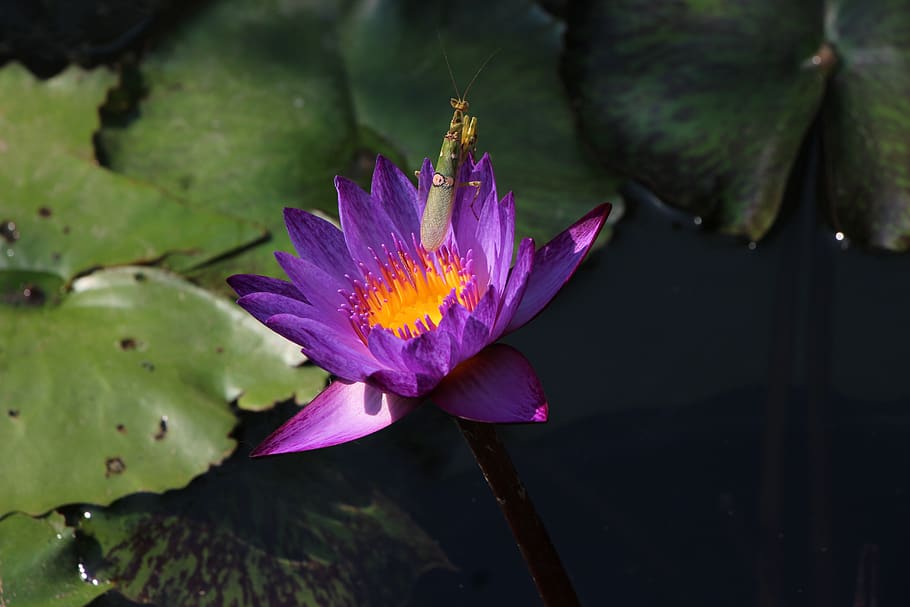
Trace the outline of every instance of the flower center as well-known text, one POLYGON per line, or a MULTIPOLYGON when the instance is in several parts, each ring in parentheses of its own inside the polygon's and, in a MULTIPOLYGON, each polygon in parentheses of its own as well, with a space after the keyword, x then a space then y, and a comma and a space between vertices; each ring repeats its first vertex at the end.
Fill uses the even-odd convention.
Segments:
POLYGON ((449 307, 457 303, 472 311, 480 300, 470 250, 464 258, 459 255, 456 247, 442 247, 430 254, 412 236, 417 254, 416 260, 397 239, 393 239, 394 247, 390 252, 383 244, 382 257, 372 250, 374 259, 379 267, 378 273, 369 270, 362 264, 363 280, 352 279, 352 292, 342 292, 348 301, 340 310, 348 314, 353 328, 363 342, 367 343, 368 335, 374 326, 387 328, 403 339, 409 339, 436 328, 449 307))

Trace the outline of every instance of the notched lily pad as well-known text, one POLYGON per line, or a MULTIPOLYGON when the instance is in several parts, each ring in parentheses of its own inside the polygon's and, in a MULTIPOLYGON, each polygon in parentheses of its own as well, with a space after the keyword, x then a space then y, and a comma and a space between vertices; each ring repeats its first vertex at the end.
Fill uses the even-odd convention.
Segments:
POLYGON ((48 81, 39 81, 16 63, 0 69, 0 270, 54 273, 64 281, 95 267, 157 260, 178 251, 184 255, 180 267, 189 267, 262 238, 264 231, 252 224, 207 211, 191 210, 149 184, 127 179, 97 165, 91 138, 100 125, 97 110, 115 81, 115 75, 100 68, 91 72, 72 67, 48 81))
POLYGON ((53 513, 45 517, 36 519, 23 514, 13 514, 0 520, 0 605, 11 607, 80 607, 110 589, 110 583, 90 575, 81 564, 74 535, 74 530, 66 525, 61 515, 53 513))
POLYGON ((232 303, 158 269, 127 267, 97 272, 74 281, 73 290, 56 308, 0 308, 0 371, 4 378, 0 399, 0 467, 5 489, 0 494, 0 514, 16 509, 37 514, 64 503, 83 502, 105 504, 134 491, 159 491, 183 485, 231 452, 236 444, 228 436, 236 421, 227 404, 236 398, 240 408, 261 409, 293 394, 304 403, 324 386, 325 373, 316 367, 296 368, 303 360, 296 346, 267 330, 232 303))

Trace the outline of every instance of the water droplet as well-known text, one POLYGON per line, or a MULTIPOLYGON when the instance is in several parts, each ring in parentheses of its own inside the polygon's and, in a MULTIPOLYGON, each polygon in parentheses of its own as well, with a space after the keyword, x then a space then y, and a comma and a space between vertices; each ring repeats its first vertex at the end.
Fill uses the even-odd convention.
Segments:
POLYGON ((13 249, 7 249, 6 253, 7 257, 11 258, 14 257, 15 253, 13 249))
POLYGON ((836 241, 842 241, 845 239, 845 235, 843 232, 837 231, 834 236, 836 241))
POLYGON ((41 306, 46 300, 46 296, 44 292, 39 286, 29 284, 23 287, 22 293, 22 297, 26 305, 41 306))
POLYGON ((757 243, 754 241, 750 241, 748 244, 748 249, 751 250, 756 250, 757 246, 757 243))
POLYGON ((702 217, 698 216, 694 216, 693 221, 694 225, 698 226, 702 225, 703 221, 702 217))
MULTIPOLYGON (((83 518, 86 519, 91 519, 92 515, 93 514, 89 511, 84 511, 83 514, 83 518)), ((81 568, 81 563, 80 566, 81 568)))
POLYGON ((11 220, 2 220, 0 223, 0 236, 10 244, 15 243, 21 236, 16 223, 11 220))

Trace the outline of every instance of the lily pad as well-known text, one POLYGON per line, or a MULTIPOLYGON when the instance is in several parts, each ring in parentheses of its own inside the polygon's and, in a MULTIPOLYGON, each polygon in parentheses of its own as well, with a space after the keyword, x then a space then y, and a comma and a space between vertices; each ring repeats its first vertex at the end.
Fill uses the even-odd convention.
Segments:
POLYGON ((516 192, 517 237, 532 236, 543 243, 602 201, 611 201, 616 205, 611 224, 621 216, 617 177, 606 172, 588 152, 576 129, 571 104, 559 76, 558 63, 562 48, 563 25, 532 2, 509 0, 500 3, 475 0, 436 3, 362 0, 355 3, 342 23, 342 44, 356 117, 362 127, 378 135, 403 154, 410 168, 417 169, 425 156, 435 161, 453 113, 448 99, 456 94, 446 65, 445 52, 459 81, 462 94, 479 67, 468 97, 479 124, 478 152, 489 152, 495 166, 498 190, 516 192))
MULTIPOLYGON (((80 522, 80 530, 100 542, 103 558, 95 575, 116 580, 117 590, 131 600, 166 605, 222 606, 291 605, 390 605, 403 603, 418 576, 431 568, 452 567, 438 546, 400 509, 380 494, 369 495, 362 485, 336 471, 345 468, 328 452, 252 461, 244 449, 218 469, 194 481, 188 488, 158 496, 132 496, 106 509, 93 509, 80 522)), ((270 420, 258 424, 260 436, 241 435, 244 445, 256 444, 275 423, 272 413, 258 416, 270 420)))
POLYGON ((14 514, 0 520, 0 605, 12 607, 80 607, 108 590, 111 584, 89 575, 81 568, 73 529, 66 526, 62 516, 53 512, 46 517, 37 519, 21 514, 14 514))
POLYGON ((74 67, 47 81, 39 81, 17 63, 0 69, 0 270, 54 274, 67 281, 77 274, 99 266, 157 260, 180 250, 184 267, 198 264, 261 238, 265 233, 254 225, 208 211, 190 209, 154 187, 114 173, 96 164, 91 136, 99 127, 98 108, 115 82, 115 75, 101 69, 88 72, 74 67))
POLYGON ((566 84, 578 102, 579 116, 588 139, 604 163, 640 181, 664 201, 691 211, 723 231, 756 240, 766 233, 777 214, 790 171, 824 93, 825 65, 810 61, 823 40, 821 3, 772 0, 765 2, 696 2, 621 0, 617 2, 575 3, 569 8, 565 63, 566 84))
POLYGON ((438 25, 444 36, 472 23, 472 36, 452 46, 452 58, 456 65, 475 69, 491 51, 513 39, 481 75, 471 94, 480 113, 482 151, 492 151, 502 191, 515 190, 519 200, 519 233, 548 238, 603 200, 617 201, 613 182, 586 156, 574 128, 569 102, 563 93, 557 71, 561 26, 533 4, 510 2, 496 9, 477 1, 397 8, 391 2, 358 3, 348 8, 348 17, 306 1, 248 3, 235 0, 207 4, 151 51, 138 67, 146 94, 139 103, 139 117, 125 127, 105 127, 100 140, 114 170, 151 181, 197 205, 257 221, 268 228, 274 241, 194 274, 210 287, 220 287, 223 275, 238 271, 278 275, 271 250, 291 248, 282 223, 281 208, 288 206, 319 210, 337 216, 337 198, 332 181, 336 174, 368 175, 376 152, 382 152, 416 170, 425 156, 435 158, 452 113, 448 100, 452 90, 435 32, 438 25), (508 36, 494 22, 508 23, 508 36))
POLYGON ((139 70, 147 93, 139 107, 140 117, 125 128, 105 128, 100 140, 114 170, 155 183, 197 207, 211 208, 266 225, 275 241, 202 273, 208 286, 223 287, 223 277, 237 271, 271 274, 279 272, 270 251, 292 248, 283 226, 282 209, 287 206, 321 209, 336 215, 338 206, 332 177, 345 171, 352 158, 356 135, 345 89, 344 72, 331 31, 333 11, 305 1, 251 3, 240 0, 209 2, 145 57, 139 70))
POLYGON ((834 227, 853 240, 892 250, 905 251, 910 249, 910 68, 910 14, 905 3, 898 0, 852 1, 832 1, 830 8, 829 35, 838 55, 840 67, 831 80, 822 116, 827 167, 826 177, 831 208, 831 220, 834 227))
POLYGON ((665 202, 693 212, 722 231, 756 240, 767 234, 779 211, 784 191, 800 149, 821 108, 830 222, 854 241, 897 250, 910 248, 910 119, 910 19, 901 0, 813 2, 734 2, 621 0, 616 2, 574 2, 568 10, 565 65, 566 83, 578 103, 580 122, 603 163, 641 182, 665 202))
POLYGON ((0 372, 4 378, 0 401, 0 472, 5 482, 0 497, 0 514, 14 510, 39 514, 61 504, 79 502, 105 504, 134 491, 158 491, 181 486, 230 453, 236 444, 228 435, 236 420, 227 404, 236 398, 240 408, 261 409, 293 394, 303 403, 323 388, 325 373, 314 367, 294 368, 303 361, 296 346, 267 330, 232 303, 160 270, 129 267, 100 271, 74 281, 73 290, 58 306, 18 309, 0 306, 0 372))

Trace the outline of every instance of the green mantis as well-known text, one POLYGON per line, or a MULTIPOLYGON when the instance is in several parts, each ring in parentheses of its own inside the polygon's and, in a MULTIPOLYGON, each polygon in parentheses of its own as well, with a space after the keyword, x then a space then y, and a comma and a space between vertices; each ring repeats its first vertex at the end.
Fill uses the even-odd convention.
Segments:
POLYGON ((440 247, 446 235, 453 214, 456 180, 459 169, 469 153, 473 153, 476 145, 477 131, 477 119, 466 114, 470 104, 461 96, 449 100, 454 111, 449 128, 444 136, 438 160, 436 164, 431 186, 421 221, 420 232, 421 243, 427 251, 434 251, 440 247))
POLYGON ((444 240, 452 218, 456 187, 460 185, 469 185, 479 188, 480 183, 456 184, 456 179, 460 168, 467 157, 475 151, 477 136, 477 117, 466 114, 469 108, 467 95, 476 78, 496 53, 492 53, 484 62, 477 71, 465 91, 463 96, 458 93, 458 88, 446 56, 446 62, 457 96, 449 100, 454 111, 449 127, 444 136, 423 215, 421 219, 420 234, 421 243, 427 251, 435 251, 440 247, 444 240))

